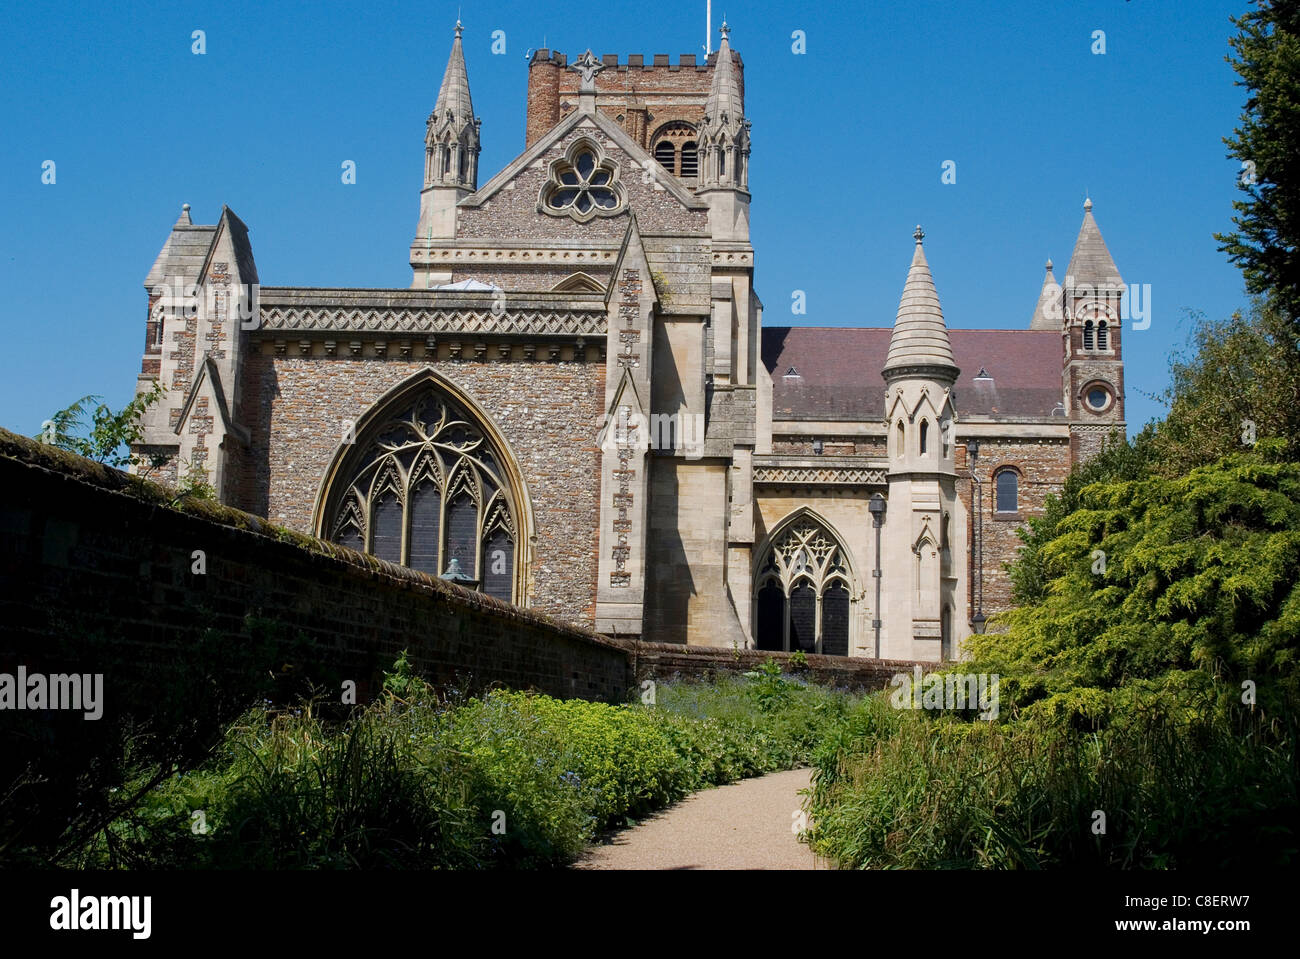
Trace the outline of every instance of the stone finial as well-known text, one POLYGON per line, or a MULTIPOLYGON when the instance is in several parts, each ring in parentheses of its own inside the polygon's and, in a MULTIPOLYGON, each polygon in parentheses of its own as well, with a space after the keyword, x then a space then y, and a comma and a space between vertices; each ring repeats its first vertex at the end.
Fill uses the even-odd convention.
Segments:
POLYGON ((1092 210, 1093 206, 1092 202, 1090 197, 1085 197, 1084 208, 1086 212, 1092 210))
POLYGON ((730 29, 731 29, 725 20, 724 20, 719 29, 719 32, 725 41, 729 37, 730 29))
POLYGON ((1053 262, 1050 257, 1046 260, 1045 267, 1046 271, 1051 271, 1053 268, 1053 262))
POLYGON ((925 236, 922 226, 918 224, 913 235, 914 239, 919 246, 921 244, 925 236))
POLYGON ((455 26, 455 39, 461 39, 463 32, 463 27, 461 21, 458 19, 455 26))
POLYGON ((581 80, 580 93, 595 93, 595 75, 605 68, 605 64, 588 49, 585 53, 578 57, 568 68, 580 74, 581 80))

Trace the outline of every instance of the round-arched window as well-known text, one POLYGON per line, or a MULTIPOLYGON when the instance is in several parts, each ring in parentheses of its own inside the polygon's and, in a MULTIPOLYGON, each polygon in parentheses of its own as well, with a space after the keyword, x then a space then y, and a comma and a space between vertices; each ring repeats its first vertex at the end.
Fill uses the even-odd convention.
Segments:
POLYGON ((995 484, 995 511, 1001 513, 1013 513, 1018 511, 1018 483, 1019 477, 1015 470, 1007 468, 997 472, 994 478, 995 484))

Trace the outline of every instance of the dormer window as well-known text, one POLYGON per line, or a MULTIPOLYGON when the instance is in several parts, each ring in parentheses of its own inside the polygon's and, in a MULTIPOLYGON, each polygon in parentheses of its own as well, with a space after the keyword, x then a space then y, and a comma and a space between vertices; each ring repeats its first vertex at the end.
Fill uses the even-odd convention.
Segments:
POLYGON ((551 174, 542 190, 540 206, 543 211, 552 215, 567 215, 583 223, 597 215, 610 215, 622 209, 624 197, 622 186, 618 182, 618 170, 613 161, 603 157, 596 144, 586 140, 580 140, 570 147, 565 157, 551 162, 551 174))

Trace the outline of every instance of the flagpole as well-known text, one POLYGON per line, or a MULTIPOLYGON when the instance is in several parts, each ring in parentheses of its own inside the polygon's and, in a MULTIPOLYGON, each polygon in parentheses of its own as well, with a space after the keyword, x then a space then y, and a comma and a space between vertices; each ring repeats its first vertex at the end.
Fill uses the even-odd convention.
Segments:
POLYGON ((711 0, 706 0, 706 57, 711 54, 711 0))

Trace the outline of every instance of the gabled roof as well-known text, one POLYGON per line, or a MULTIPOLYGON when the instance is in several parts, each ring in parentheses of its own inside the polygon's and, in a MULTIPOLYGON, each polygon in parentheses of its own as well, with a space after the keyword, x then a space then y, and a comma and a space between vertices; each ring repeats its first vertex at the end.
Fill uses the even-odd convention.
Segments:
POLYGON ((198 397, 204 382, 208 383, 216 401, 217 413, 227 434, 235 436, 241 443, 248 444, 250 437, 249 431, 244 427, 234 422, 231 416, 229 405, 222 386, 221 378, 214 361, 209 353, 205 353, 203 359, 182 407, 174 431, 177 435, 181 435, 186 427, 190 413, 198 397))
POLYGON ((689 209, 708 210, 708 204, 686 189, 675 176, 669 173, 646 151, 623 131, 616 122, 599 112, 589 113, 574 111, 533 144, 478 190, 460 201, 459 207, 477 207, 489 200, 552 147, 583 122, 590 122, 611 138, 621 150, 635 160, 670 194, 689 209))
MULTIPOLYGON (((884 417, 885 383, 876 375, 888 351, 892 330, 886 328, 763 327, 760 353, 773 385, 773 419, 878 422, 884 417), (793 366, 798 376, 783 375, 793 366)), ((962 371, 952 390, 958 420, 976 415, 1008 420, 1050 416, 1062 397, 1062 345, 1060 332, 1019 330, 949 330, 948 334, 955 361, 962 371), (974 383, 981 368, 989 374, 992 382, 974 383)))
POLYGON ((216 227, 216 231, 208 252, 201 265, 198 276, 201 277, 207 274, 209 264, 223 235, 229 235, 241 281, 247 283, 255 284, 259 282, 248 236, 248 228, 238 216, 227 206, 223 204, 221 217, 216 227))
POLYGON ((1066 274, 1066 286, 1073 288, 1084 286, 1095 287, 1116 287, 1122 285, 1123 281, 1103 239, 1098 226, 1092 214, 1092 202, 1089 197, 1084 204, 1085 214, 1066 274))
POLYGON ((190 221, 189 204, 184 204, 180 216, 173 226, 144 282, 146 289, 151 290, 159 286, 176 282, 184 284, 196 282, 212 245, 217 229, 215 225, 195 225, 190 221))
POLYGON ((246 224, 224 204, 221 217, 216 225, 195 225, 190 221, 189 204, 185 204, 165 243, 144 282, 146 289, 151 290, 158 286, 179 282, 183 284, 197 283, 206 272, 220 237, 225 231, 229 234, 240 276, 245 283, 259 283, 246 224))

